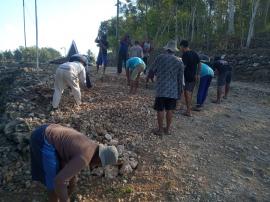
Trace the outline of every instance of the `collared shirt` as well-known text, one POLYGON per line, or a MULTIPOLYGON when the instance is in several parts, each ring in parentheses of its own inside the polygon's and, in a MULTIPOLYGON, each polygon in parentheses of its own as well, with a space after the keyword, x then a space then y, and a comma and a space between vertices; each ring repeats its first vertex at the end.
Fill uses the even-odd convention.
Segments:
POLYGON ((63 69, 69 71, 77 77, 78 77, 81 82, 85 84, 86 84, 86 76, 85 67, 79 62, 73 61, 75 62, 68 62, 64 63, 59 66, 59 69, 63 69))
POLYGON ((151 64, 151 70, 156 73, 155 74, 157 78, 156 87, 156 97, 163 97, 176 99, 180 99, 182 91, 183 79, 183 75, 184 67, 183 63, 181 59, 172 54, 166 53, 167 54, 162 54, 158 56, 153 64, 152 66, 151 64))

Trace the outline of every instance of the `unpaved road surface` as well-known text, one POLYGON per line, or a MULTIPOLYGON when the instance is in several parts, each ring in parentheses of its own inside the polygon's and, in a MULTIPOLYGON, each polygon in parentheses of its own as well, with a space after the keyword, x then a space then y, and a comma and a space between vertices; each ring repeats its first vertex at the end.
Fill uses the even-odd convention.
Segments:
MULTIPOLYGON (((93 133, 98 128, 102 128, 114 134, 121 143, 138 154, 139 162, 137 169, 127 176, 121 176, 111 180, 102 177, 88 176, 83 170, 77 192, 76 201, 270 201, 270 86, 250 83, 233 82, 230 97, 219 105, 210 103, 215 95, 215 86, 213 81, 204 110, 193 113, 193 117, 186 117, 182 115, 185 107, 180 104, 174 118, 172 126, 173 134, 169 136, 157 137, 151 133, 151 129, 156 127, 156 114, 152 108, 154 100, 153 83, 147 89, 144 83, 141 84, 138 94, 130 96, 123 76, 118 77, 112 71, 105 76, 97 75, 93 72, 94 87, 90 90, 82 90, 84 104, 79 110, 72 107, 73 102, 68 93, 64 94, 61 104, 61 111, 57 114, 50 114, 48 107, 51 101, 52 87, 52 81, 47 85, 33 89, 33 96, 42 95, 42 99, 36 101, 40 103, 36 110, 45 115, 45 122, 56 122, 72 126, 86 133, 93 133)), ((44 189, 32 184, 29 188, 18 191, 0 191, 0 201, 46 201, 44 189)))

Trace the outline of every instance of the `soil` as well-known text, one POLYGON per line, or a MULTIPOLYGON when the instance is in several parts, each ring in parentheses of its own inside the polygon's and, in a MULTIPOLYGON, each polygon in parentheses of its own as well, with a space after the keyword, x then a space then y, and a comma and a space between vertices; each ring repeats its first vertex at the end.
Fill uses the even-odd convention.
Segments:
MULTIPOLYGON (((89 90, 85 88, 82 92, 84 105, 79 109, 73 108, 73 101, 68 93, 64 94, 60 107, 61 113, 49 115, 48 107, 51 101, 53 80, 48 86, 39 86, 33 89, 31 96, 36 98, 35 102, 40 104, 35 111, 46 115, 45 122, 56 122, 71 126, 90 135, 98 128, 106 129, 115 135, 119 140, 123 144, 138 155, 139 163, 137 169, 132 173, 126 176, 121 176, 111 180, 103 177, 87 176, 87 170, 82 171, 74 201, 270 201, 270 86, 261 84, 237 82, 232 82, 231 92, 228 98, 218 105, 210 102, 215 96, 215 80, 211 85, 208 98, 202 111, 193 113, 192 117, 182 116, 185 107, 181 102, 175 112, 172 127, 172 135, 158 137, 151 133, 152 129, 156 127, 156 113, 152 108, 154 100, 154 87, 151 83, 146 89, 144 81, 142 81, 137 95, 128 95, 128 90, 124 76, 115 76, 115 69, 111 68, 106 76, 97 75, 93 70, 94 87, 89 90)), ((1 189, 0 194, 0 201, 46 201, 46 192, 42 186, 32 184, 29 188, 18 191, 8 191, 1 189)), ((17 184, 24 184, 23 180, 17 184)))

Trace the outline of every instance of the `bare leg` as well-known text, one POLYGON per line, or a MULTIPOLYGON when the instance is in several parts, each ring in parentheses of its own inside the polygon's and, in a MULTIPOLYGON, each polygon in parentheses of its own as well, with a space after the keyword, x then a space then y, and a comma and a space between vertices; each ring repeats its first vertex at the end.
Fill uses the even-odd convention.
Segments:
POLYGON ((220 104, 223 91, 224 86, 223 88, 223 86, 218 86, 217 91, 217 98, 214 102, 214 103, 219 104, 220 104))
POLYGON ((106 69, 106 65, 104 65, 103 70, 103 74, 105 74, 106 69))
POLYGON ((99 65, 95 66, 97 67, 97 74, 99 71, 99 65))
POLYGON ((139 84, 140 72, 137 76, 135 81, 134 82, 134 86, 133 93, 136 94, 137 92, 137 91, 139 84))
POLYGON ((133 94, 134 93, 135 85, 135 81, 131 80, 130 83, 130 92, 128 93, 133 94))
POLYGON ((230 89, 230 84, 226 84, 225 87, 225 93, 224 98, 226 99, 229 93, 230 89))
POLYGON ((127 67, 126 70, 127 83, 128 87, 130 84, 130 71, 127 67))
POLYGON ((191 97, 192 99, 191 95, 192 97, 192 92, 187 91, 185 90, 184 92, 186 104, 187 110, 186 109, 186 114, 187 116, 191 116, 191 97))
POLYGON ((49 202, 58 202, 58 198, 55 192, 56 191, 49 191, 48 196, 49 198, 49 202))
POLYGON ((166 112, 166 123, 167 125, 166 126, 165 133, 169 134, 170 128, 172 122, 173 114, 173 110, 169 110, 167 111, 166 112))
POLYGON ((158 128, 161 133, 163 130, 163 123, 164 115, 164 111, 158 111, 157 114, 158 124, 158 128))

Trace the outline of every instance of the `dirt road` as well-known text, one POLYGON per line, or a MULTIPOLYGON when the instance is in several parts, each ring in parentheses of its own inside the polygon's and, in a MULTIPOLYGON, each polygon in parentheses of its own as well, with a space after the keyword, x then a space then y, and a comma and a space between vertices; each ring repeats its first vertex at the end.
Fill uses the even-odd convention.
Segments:
MULTIPOLYGON (((151 134, 151 129, 156 127, 155 112, 152 108, 154 97, 153 85, 147 88, 142 84, 137 95, 129 96, 124 77, 118 77, 112 73, 104 77, 94 75, 94 89, 83 91, 83 100, 84 104, 81 109, 73 109, 70 97, 67 92, 63 97, 60 114, 46 117, 47 122, 59 122, 63 124, 68 124, 86 133, 94 133, 97 128, 103 128, 116 136, 122 144, 138 154, 139 164, 137 168, 132 174, 111 180, 87 175, 87 171, 82 172, 81 179, 77 193, 77 200, 82 201, 270 201, 270 86, 249 83, 233 82, 230 97, 219 105, 213 104, 209 101, 215 97, 215 86, 212 84, 204 110, 193 113, 193 117, 183 117, 183 109, 176 110, 173 125, 173 135, 161 138, 151 134)), ((35 191, 27 190, 20 193, 10 192, 1 192, 0 201, 15 201, 22 197, 27 200, 44 201, 43 188, 38 194, 35 187, 35 191)), ((46 97, 42 100, 42 106, 37 110, 45 114, 49 114, 47 107, 50 103, 51 88, 46 87, 35 90, 46 97)))

